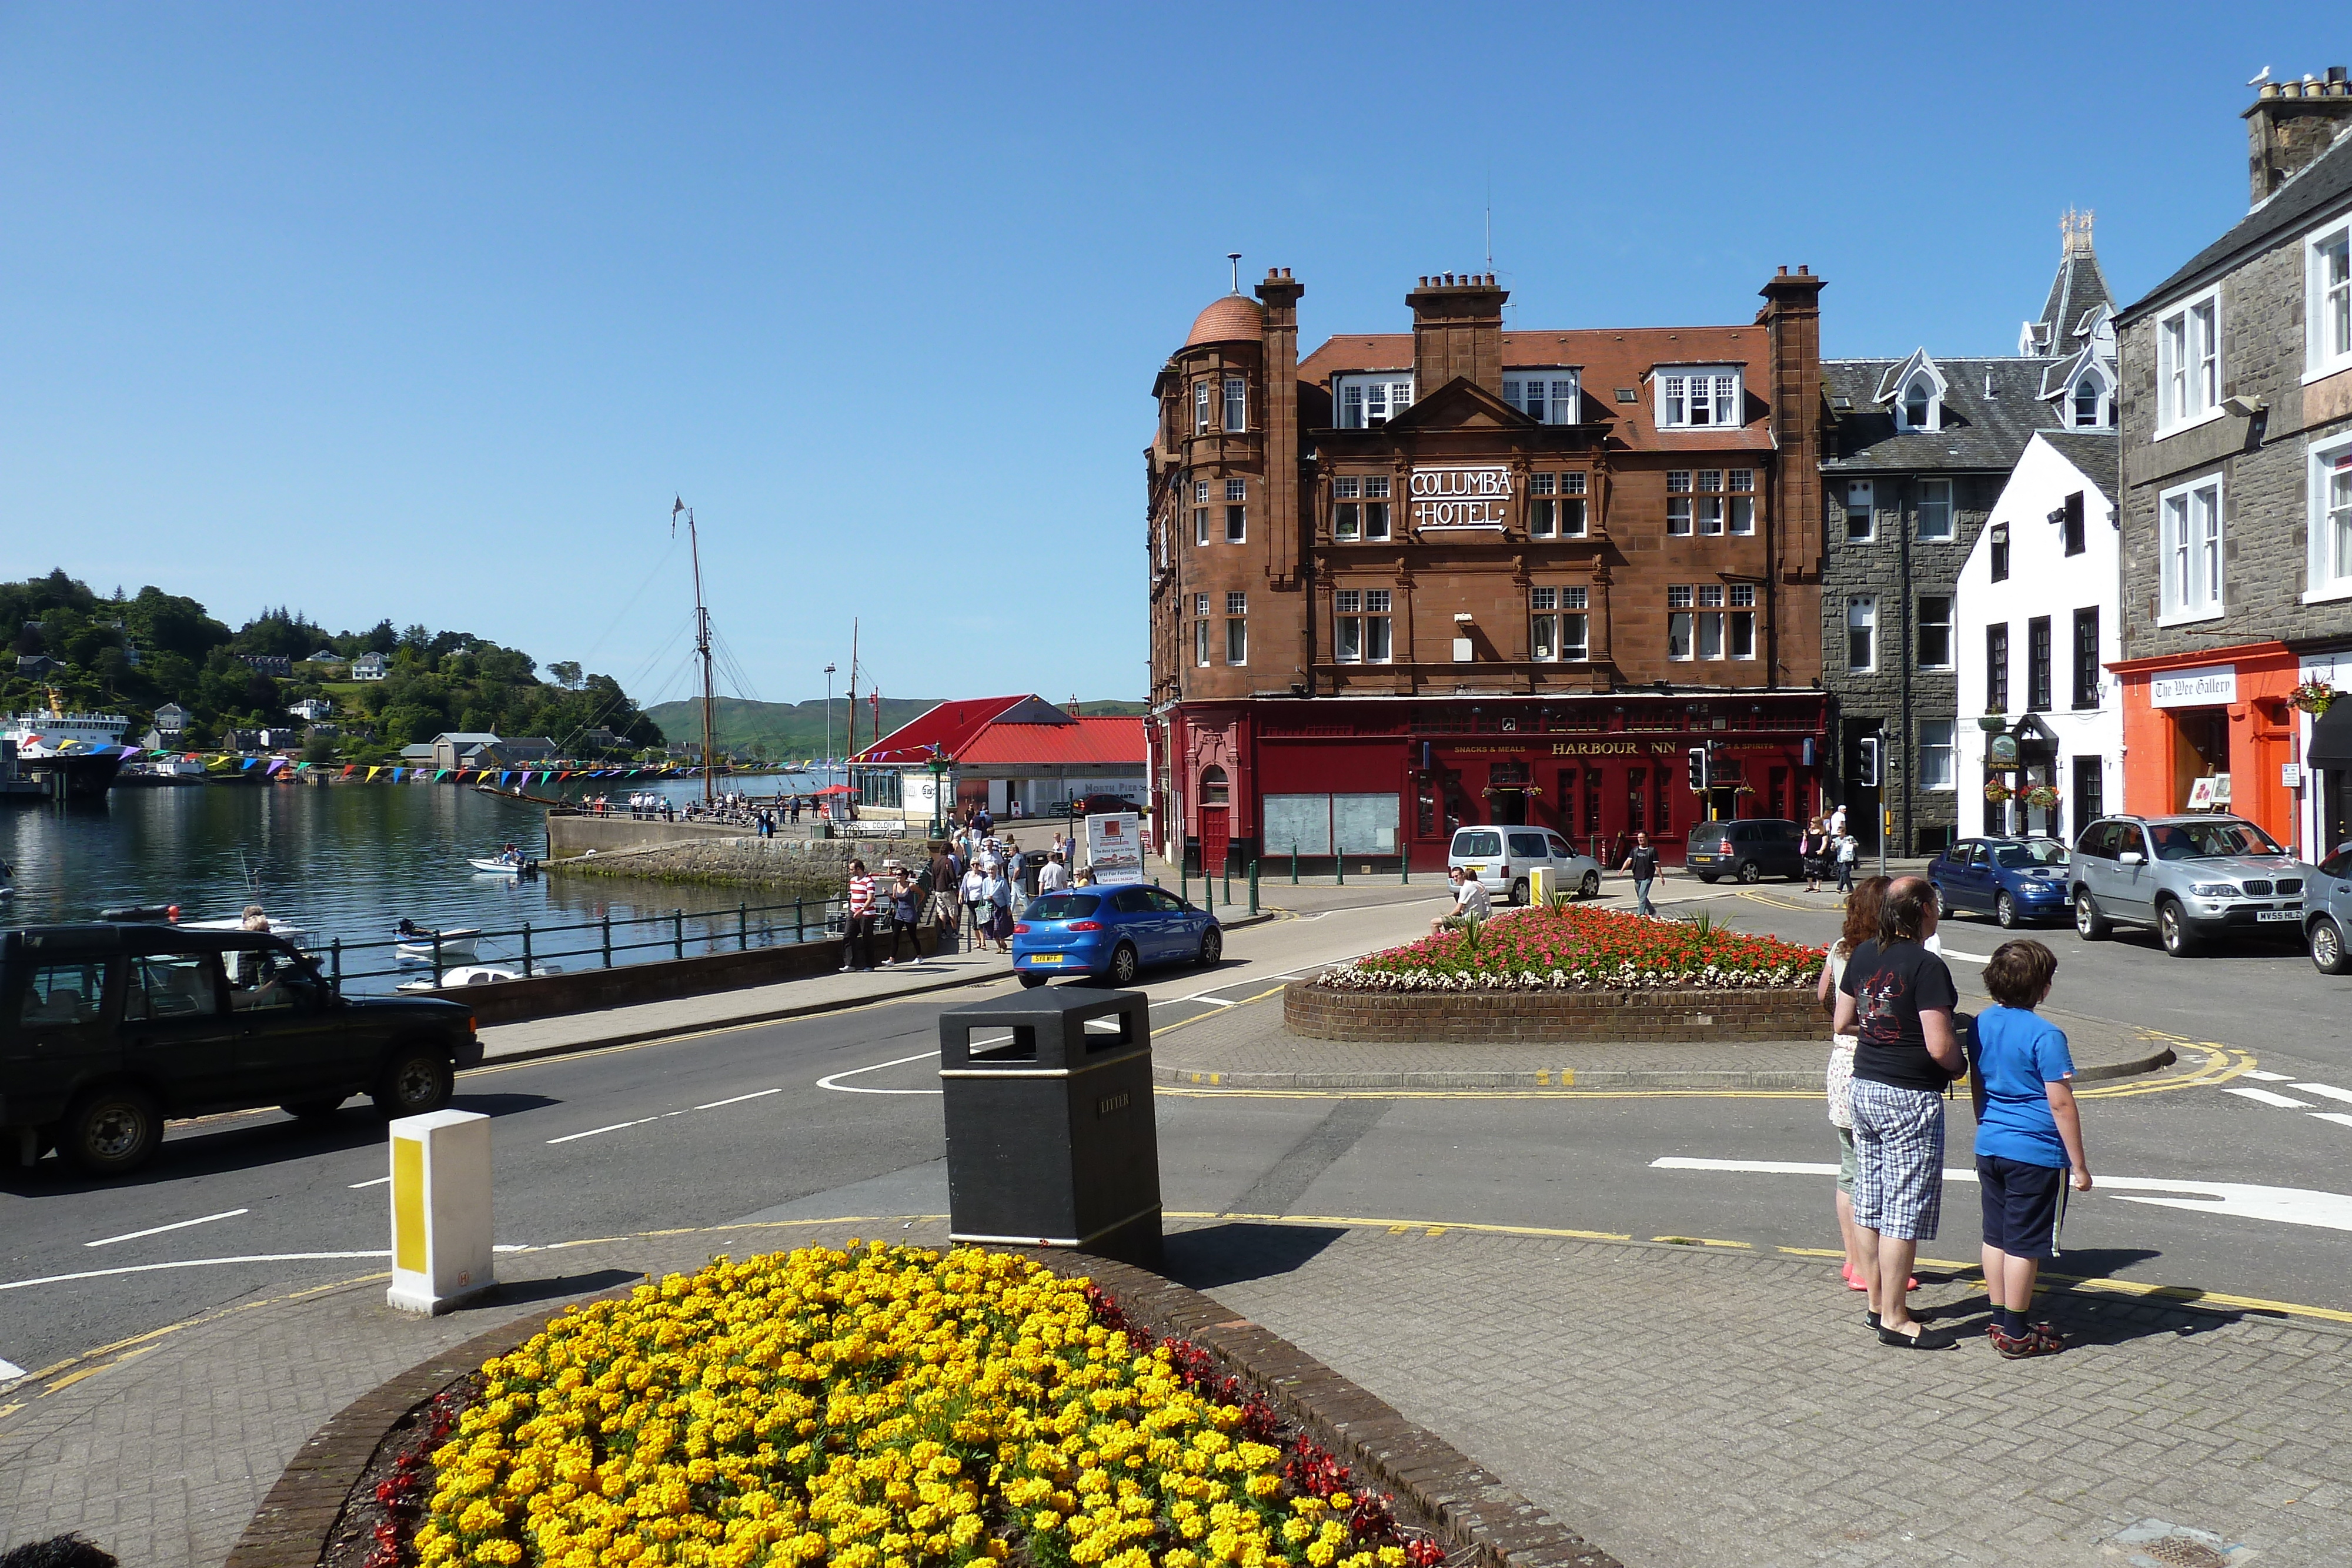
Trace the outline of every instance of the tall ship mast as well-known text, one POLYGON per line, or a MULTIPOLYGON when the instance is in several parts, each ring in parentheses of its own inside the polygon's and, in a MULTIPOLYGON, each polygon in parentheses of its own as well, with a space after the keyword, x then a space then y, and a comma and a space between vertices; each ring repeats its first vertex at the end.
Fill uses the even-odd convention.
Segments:
POLYGON ((701 669, 701 762, 706 806, 715 803, 716 794, 713 775, 713 719, 714 699, 713 658, 709 612, 703 599, 698 556, 698 542, 693 509, 683 503, 682 498, 675 498, 672 518, 673 530, 679 514, 683 512, 688 528, 694 582, 697 639, 696 649, 701 669))

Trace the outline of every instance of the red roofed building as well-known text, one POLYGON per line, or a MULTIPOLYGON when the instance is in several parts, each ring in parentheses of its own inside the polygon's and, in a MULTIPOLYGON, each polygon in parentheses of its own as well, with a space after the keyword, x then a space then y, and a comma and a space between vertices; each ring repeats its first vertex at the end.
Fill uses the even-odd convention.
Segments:
POLYGON ((995 817, 1052 814, 1075 795, 1113 793, 1143 801, 1148 756, 1143 719, 1139 716, 1079 716, 1032 695, 944 702, 851 758, 861 810, 903 810, 909 820, 929 820, 933 810, 931 762, 938 760, 956 808, 968 811, 984 804, 995 817))
POLYGON ((1454 828, 1479 822, 1542 824, 1607 854, 1644 830, 1676 861, 1689 826, 1713 817, 1805 816, 1817 806, 1826 711, 1822 693, 1819 279, 1801 269, 1768 279, 1755 319, 1727 326, 1504 331, 1505 291, 1489 274, 1423 278, 1407 296, 1412 332, 1337 335, 1299 361, 1297 307, 1305 288, 1283 270, 1205 308, 1154 382, 1160 426, 1147 455, 1154 806, 1163 843, 1188 842, 1194 864, 1335 853, 1442 868, 1454 828), (1691 748, 1711 747, 1711 789, 1689 788, 1691 748))

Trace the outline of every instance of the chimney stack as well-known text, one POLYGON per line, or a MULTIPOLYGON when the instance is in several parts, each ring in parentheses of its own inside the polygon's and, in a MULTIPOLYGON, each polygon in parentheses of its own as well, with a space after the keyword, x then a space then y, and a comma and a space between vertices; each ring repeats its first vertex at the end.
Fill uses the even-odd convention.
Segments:
POLYGON ((2249 123, 2251 205, 2260 205, 2289 179, 2326 152, 2347 124, 2352 124, 2352 83, 2344 66, 2329 67, 2326 79, 2263 83, 2257 102, 2242 115, 2249 123))
POLYGON ((1456 378, 1466 378, 1494 395, 1501 395, 1502 308, 1508 296, 1491 273, 1426 277, 1405 298, 1414 315, 1415 397, 1425 397, 1456 378))

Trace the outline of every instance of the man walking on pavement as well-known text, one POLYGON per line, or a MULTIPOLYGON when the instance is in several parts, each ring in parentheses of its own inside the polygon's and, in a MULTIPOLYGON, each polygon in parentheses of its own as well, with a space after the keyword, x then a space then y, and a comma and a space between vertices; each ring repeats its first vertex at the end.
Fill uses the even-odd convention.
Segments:
POLYGON ((1658 915, 1651 900, 1651 888, 1657 873, 1658 857, 1645 832, 1636 834, 1635 845, 1620 869, 1631 872, 1638 899, 1638 913, 1644 917, 1656 918, 1658 915))
POLYGON ((1059 891, 1068 887, 1068 877, 1062 851, 1058 847, 1050 852, 1037 877, 1037 889, 1040 896, 1059 891))

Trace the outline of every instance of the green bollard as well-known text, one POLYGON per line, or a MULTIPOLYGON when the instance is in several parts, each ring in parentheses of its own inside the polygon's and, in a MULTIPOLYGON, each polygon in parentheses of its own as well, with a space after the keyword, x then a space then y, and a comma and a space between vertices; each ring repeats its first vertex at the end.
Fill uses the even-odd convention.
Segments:
POLYGON ((1233 901, 1231 884, 1231 872, 1229 858, 1223 869, 1223 901, 1227 907, 1231 907, 1233 901))
POLYGON ((1297 885, 1299 882, 1299 856, 1297 844, 1294 842, 1290 857, 1290 881, 1293 885, 1297 885))
POLYGON ((1179 867, 1179 901, 1189 902, 1189 883, 1184 861, 1180 852, 1179 867))
POLYGON ((1255 860, 1250 864, 1248 872, 1249 914, 1255 917, 1260 913, 1259 891, 1259 862, 1255 860))
POLYGON ((1400 852, 1400 883, 1410 885, 1410 862, 1409 853, 1400 852))
POLYGON ((1335 842, 1334 849, 1335 885, 1344 885, 1344 854, 1335 842))

